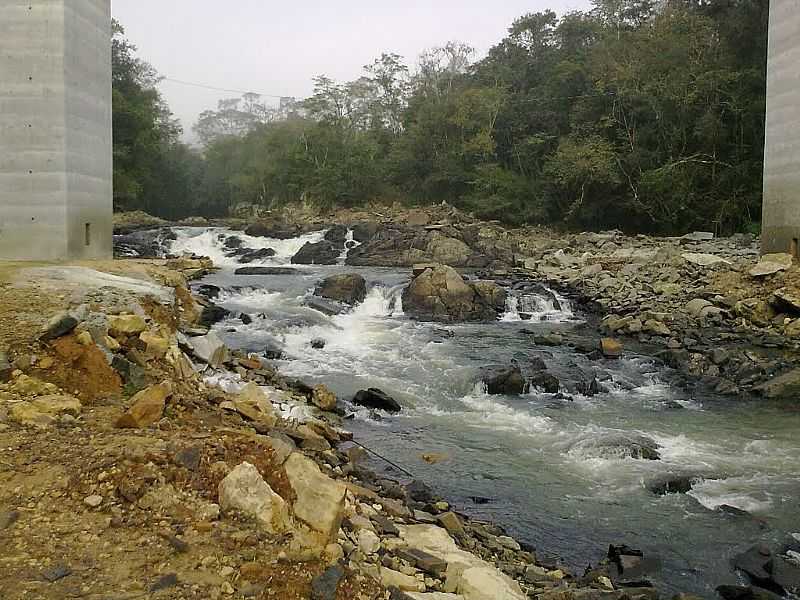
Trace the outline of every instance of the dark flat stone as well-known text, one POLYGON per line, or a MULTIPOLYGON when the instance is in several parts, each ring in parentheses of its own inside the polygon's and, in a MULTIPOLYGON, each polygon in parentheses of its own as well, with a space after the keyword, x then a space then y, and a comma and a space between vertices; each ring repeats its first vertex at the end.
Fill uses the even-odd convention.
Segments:
POLYGON ((42 576, 47 582, 54 583, 72 574, 72 570, 68 566, 61 564, 52 567, 42 572, 42 576))
POLYGON ((335 600, 339 584, 344 575, 343 569, 338 565, 329 568, 320 575, 313 579, 311 585, 311 600, 335 600))

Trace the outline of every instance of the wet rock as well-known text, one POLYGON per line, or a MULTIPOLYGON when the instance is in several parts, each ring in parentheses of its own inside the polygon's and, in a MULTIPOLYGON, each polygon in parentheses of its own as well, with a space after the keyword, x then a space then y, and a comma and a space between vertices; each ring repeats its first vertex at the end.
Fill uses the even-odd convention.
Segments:
POLYGON ((413 501, 425 504, 431 504, 436 502, 438 498, 430 487, 420 480, 414 480, 406 486, 406 492, 409 499, 413 501))
POLYGON ((676 493, 688 493, 700 478, 699 476, 691 474, 684 475, 678 474, 669 474, 657 478, 647 483, 646 487, 651 492, 657 495, 664 495, 676 493))
POLYGON ((351 305, 355 305, 364 301, 367 294, 366 281, 361 275, 355 274, 342 274, 329 277, 322 281, 315 290, 315 294, 321 297, 351 305))
POLYGON ((469 286, 452 266, 437 265, 426 269, 412 281, 403 294, 403 307, 407 314, 418 319, 446 322, 495 320, 505 309, 505 292, 492 282, 478 282, 469 286))
POLYGON ((196 292, 200 295, 211 300, 215 299, 219 296, 222 291, 220 287, 214 285, 208 284, 204 284, 196 287, 196 292))
POLYGON ((238 262, 242 264, 248 264, 258 260, 274 257, 276 254, 275 250, 270 248, 264 248, 245 252, 239 255, 238 262))
POLYGON ((334 316, 345 313, 349 307, 343 304, 315 297, 310 297, 305 299, 305 305, 327 316, 334 316))
POLYGON ((532 375, 529 380, 530 385, 534 388, 542 390, 546 393, 553 394, 557 394, 560 389, 560 382, 557 377, 545 371, 540 371, 532 375))
POLYGON ((771 568, 772 579, 775 584, 787 592, 797 595, 800 591, 800 563, 795 560, 790 560, 783 556, 775 556, 771 568))
POLYGON ((248 275, 252 276, 263 275, 289 275, 296 274, 298 270, 288 267, 243 267, 235 270, 234 275, 248 275))
POLYGON ((279 360, 283 358, 284 352, 282 347, 279 341, 275 339, 269 339, 266 344, 263 351, 265 358, 269 360, 279 360))
POLYGON ((327 569, 320 575, 314 578, 311 583, 311 600, 336 600, 338 587, 340 582, 344 576, 344 571, 341 566, 336 565, 327 569))
POLYGON ((39 339, 42 341, 51 341, 70 333, 76 328, 79 323, 77 319, 68 313, 64 312, 54 316, 46 325, 39 339))
POLYGON ((209 302, 207 305, 203 306, 200 317, 197 324, 202 328, 208 329, 213 325, 225 319, 230 315, 230 311, 222 307, 209 302))
POLYGON ((579 441, 573 445, 570 451, 577 453, 583 456, 599 458, 630 458, 648 460, 660 460, 659 446, 656 441, 645 436, 622 434, 613 434, 605 436, 585 439, 579 441))
POLYGON ((225 410, 231 410, 237 412, 248 420, 264 425, 271 428, 275 426, 277 422, 277 414, 275 409, 270 400, 261 388, 256 384, 251 382, 246 385, 233 401, 224 402, 219 406, 225 410))
POLYGON ((529 386, 522 373, 521 369, 517 365, 510 368, 495 368, 483 375, 483 381, 486 386, 487 393, 491 395, 518 395, 526 393, 529 386))
POLYGON ((317 243, 306 243, 291 259, 292 264, 315 265, 336 265, 343 250, 331 241, 324 240, 317 243))
POLYGON ((116 427, 121 428, 140 428, 147 427, 157 422, 162 418, 165 407, 166 401, 172 394, 172 385, 168 382, 164 382, 150 387, 136 394, 131 400, 131 405, 127 412, 117 420, 116 427))
POLYGON ((557 347, 562 345, 564 340, 560 334, 556 333, 549 333, 547 334, 534 336, 534 343, 538 346, 553 347, 557 347))
POLYGON ((376 388, 371 388, 367 390, 362 390, 357 393, 353 399, 353 403, 357 405, 386 411, 392 413, 400 413, 402 409, 398 402, 381 390, 376 388))
POLYGON ((234 236, 230 236, 225 239, 223 246, 227 249, 238 249, 242 247, 244 242, 241 238, 234 236))
POLYGON ((322 473, 314 461, 299 453, 293 453, 284 465, 288 481, 296 496, 293 508, 294 515, 321 536, 321 548, 335 541, 344 516, 345 494, 345 487, 322 473))
POLYGON ((219 485, 219 500, 222 510, 234 510, 254 519, 265 531, 272 533, 280 533, 290 529, 290 518, 287 504, 279 495, 275 493, 252 464, 243 462, 222 480, 219 485))

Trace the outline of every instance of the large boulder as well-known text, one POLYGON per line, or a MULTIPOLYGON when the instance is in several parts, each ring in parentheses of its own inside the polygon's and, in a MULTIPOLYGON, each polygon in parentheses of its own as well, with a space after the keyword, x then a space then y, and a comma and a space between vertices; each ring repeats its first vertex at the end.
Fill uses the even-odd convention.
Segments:
POLYGON ((410 226, 395 225, 381 229, 369 236, 354 228, 354 239, 365 242, 360 246, 351 250, 347 259, 347 265, 368 266, 411 266, 416 263, 433 262, 445 264, 456 267, 485 266, 491 262, 491 258, 480 252, 476 253, 462 238, 461 232, 452 227, 428 229, 410 226))
POLYGON ((365 279, 360 275, 351 273, 331 276, 320 282, 315 290, 315 294, 324 298, 340 302, 351 305, 355 305, 365 300, 367 292, 366 283, 365 279))
POLYGON ((339 258, 342 253, 342 248, 338 247, 335 243, 327 240, 316 243, 306 243, 291 259, 292 264, 317 265, 334 265, 338 263, 339 258))
POLYGON ((293 507, 294 515, 318 534, 322 547, 335 541, 344 515, 346 488, 340 483, 323 474, 314 461, 299 453, 294 453, 289 456, 284 465, 288 481, 296 497, 293 507))
POLYGON ((287 505, 283 498, 273 491, 269 485, 262 477, 256 467, 247 462, 243 462, 221 481, 218 491, 220 507, 224 510, 235 510, 253 519, 266 531, 270 533, 282 533, 290 528, 290 519, 287 505))
POLYGON ((495 320, 504 311, 506 296, 504 291, 492 282, 466 283, 456 270, 446 265, 432 265, 414 278, 403 294, 403 306, 406 313, 415 318, 443 322, 474 321, 486 321, 495 320))

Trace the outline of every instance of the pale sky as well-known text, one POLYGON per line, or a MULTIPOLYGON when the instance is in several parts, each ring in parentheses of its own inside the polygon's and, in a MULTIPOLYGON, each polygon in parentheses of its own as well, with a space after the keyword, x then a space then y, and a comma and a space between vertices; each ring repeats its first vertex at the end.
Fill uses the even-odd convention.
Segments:
MULTIPOLYGON (((304 98, 312 92, 311 79, 320 73, 345 82, 361 75, 361 68, 385 52, 393 52, 405 57, 407 64, 413 65, 422 50, 454 40, 468 43, 483 53, 500 40, 515 17, 550 8, 559 14, 589 8, 590 0, 398 0, 391 2, 376 0, 287 0, 279 2, 266 0, 113 0, 113 15, 126 29, 127 36, 139 49, 139 56, 148 61, 165 77, 222 88, 304 98)), ((162 93, 188 134, 201 111, 215 107, 219 99, 239 96, 165 81, 161 85, 162 93)))

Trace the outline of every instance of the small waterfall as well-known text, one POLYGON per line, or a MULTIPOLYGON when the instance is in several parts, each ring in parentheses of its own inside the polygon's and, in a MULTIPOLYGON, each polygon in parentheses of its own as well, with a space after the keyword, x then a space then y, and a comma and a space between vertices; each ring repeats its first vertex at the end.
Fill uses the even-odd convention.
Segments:
POLYGON ((509 292, 506 302, 506 311, 501 320, 506 322, 535 321, 561 322, 575 319, 570 301, 549 288, 542 287, 543 294, 522 291, 518 292, 509 292))
POLYGON ((346 263, 346 260, 351 250, 363 244, 354 239, 354 232, 352 228, 349 228, 345 239, 343 251, 342 252, 338 259, 338 264, 343 267, 346 263))

